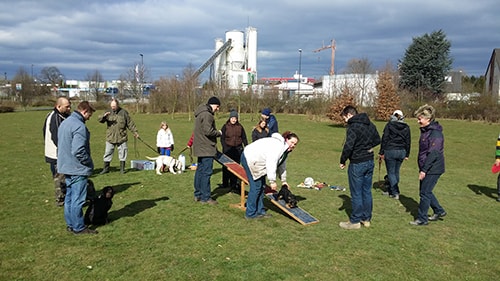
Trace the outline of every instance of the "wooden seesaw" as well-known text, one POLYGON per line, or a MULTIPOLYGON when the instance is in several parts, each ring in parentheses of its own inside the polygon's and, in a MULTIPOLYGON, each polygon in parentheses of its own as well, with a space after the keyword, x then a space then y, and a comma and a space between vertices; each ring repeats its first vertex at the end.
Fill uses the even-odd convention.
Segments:
MULTIPOLYGON (((232 173, 241 180, 240 202, 236 204, 231 204, 230 207, 238 208, 242 210, 246 210, 245 203, 245 186, 249 185, 248 178, 244 169, 241 165, 230 158, 226 155, 218 151, 216 155, 215 160, 219 163, 224 166, 232 173)), ((292 208, 288 208, 284 200, 276 200, 273 194, 266 194, 266 197, 276 206, 291 217, 303 225, 307 225, 314 224, 319 222, 319 220, 315 218, 303 209, 299 207, 292 208)))

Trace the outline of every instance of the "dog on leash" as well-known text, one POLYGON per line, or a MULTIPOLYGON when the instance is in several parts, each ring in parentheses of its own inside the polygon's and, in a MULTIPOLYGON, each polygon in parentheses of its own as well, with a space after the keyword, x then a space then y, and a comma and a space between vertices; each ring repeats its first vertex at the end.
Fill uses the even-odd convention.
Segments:
POLYGON ((156 162, 156 174, 161 175, 167 168, 170 173, 175 174, 181 174, 182 172, 182 162, 178 160, 173 157, 164 155, 161 155, 157 157, 146 157, 147 159, 152 160, 156 162))
POLYGON ((281 189, 280 190, 277 194, 274 195, 275 199, 278 200, 283 199, 285 202, 287 207, 290 208, 296 208, 298 202, 296 198, 289 189, 286 185, 282 185, 281 189))

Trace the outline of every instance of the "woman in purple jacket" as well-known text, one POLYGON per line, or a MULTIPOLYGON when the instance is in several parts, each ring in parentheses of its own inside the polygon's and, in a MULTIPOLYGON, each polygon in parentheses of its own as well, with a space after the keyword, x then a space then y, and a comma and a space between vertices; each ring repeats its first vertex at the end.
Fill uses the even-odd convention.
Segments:
POLYGON ((439 220, 447 214, 433 193, 433 190, 439 178, 445 171, 444 148, 444 137, 442 131, 442 127, 435 119, 435 109, 431 106, 426 104, 420 107, 415 113, 421 132, 419 143, 418 163, 419 169, 420 191, 420 200, 417 219, 410 222, 411 225, 420 226, 428 224, 428 221, 435 221, 439 220), (434 212, 433 216, 428 217, 428 212, 429 206, 434 212))

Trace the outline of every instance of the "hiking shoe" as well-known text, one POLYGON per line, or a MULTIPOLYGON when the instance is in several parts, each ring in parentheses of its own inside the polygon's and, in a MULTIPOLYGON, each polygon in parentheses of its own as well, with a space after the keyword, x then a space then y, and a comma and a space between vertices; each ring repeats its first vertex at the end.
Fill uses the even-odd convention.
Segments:
POLYGON ((257 218, 270 218, 273 216, 270 214, 267 213, 263 214, 257 215, 257 218))
POLYGON ((436 214, 436 213, 429 217, 428 218, 429 221, 435 221, 442 220, 440 219, 448 214, 445 211, 439 214, 436 214))
POLYGON ((217 201, 211 198, 205 201, 200 201, 201 205, 202 204, 217 205, 218 203, 217 201))
POLYGON ((199 197, 194 197, 194 202, 200 202, 201 200, 201 198, 199 197))
POLYGON ((392 195, 388 192, 382 192, 381 194, 385 196, 390 196, 392 195))
POLYGON ((364 227, 369 228, 371 226, 371 222, 369 221, 362 221, 360 222, 364 227))
POLYGON ((415 226, 421 226, 428 225, 428 222, 424 222, 418 219, 415 220, 410 222, 409 224, 415 226))
POLYGON ((87 234, 97 234, 99 233, 95 230, 88 228, 84 228, 83 230, 77 232, 75 231, 72 232, 76 235, 87 234))
POLYGON ((389 197, 395 199, 395 200, 399 200, 399 194, 394 194, 396 195, 389 195, 389 197))
POLYGON ((357 223, 352 223, 349 221, 345 222, 340 222, 339 225, 341 228, 350 230, 353 229, 359 229, 361 228, 361 224, 359 222, 357 223))

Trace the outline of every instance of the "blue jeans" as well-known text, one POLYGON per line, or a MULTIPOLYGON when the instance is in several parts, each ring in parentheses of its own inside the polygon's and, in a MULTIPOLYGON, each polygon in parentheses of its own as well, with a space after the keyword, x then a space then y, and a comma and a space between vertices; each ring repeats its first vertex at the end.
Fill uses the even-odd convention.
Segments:
POLYGON ((79 176, 65 175, 65 179, 67 187, 64 205, 64 216, 67 226, 74 230, 73 231, 78 232, 86 228, 85 227, 83 213, 82 209, 86 199, 87 192, 87 188, 88 176, 79 176))
POLYGON ((249 183, 249 191, 246 204, 246 211, 245 215, 249 218, 253 218, 265 214, 264 201, 263 203, 264 197, 264 191, 266 180, 266 175, 263 176, 256 180, 254 180, 252 176, 245 157, 243 153, 241 156, 241 164, 245 170, 249 183))
POLYGON ((372 181, 374 166, 374 160, 370 160, 359 163, 350 163, 348 169, 349 185, 351 198, 352 210, 350 218, 350 223, 358 223, 361 221, 371 221, 373 205, 371 189, 372 187, 372 181))
POLYGON ((202 201, 206 201, 210 199, 211 193, 210 179, 213 172, 213 157, 198 157, 197 167, 194 178, 194 196, 202 201))
POLYGON ((426 175, 424 179, 420 181, 420 201, 418 211, 418 215, 417 219, 423 222, 428 222, 428 210, 430 206, 435 213, 440 214, 446 211, 443 208, 439 203, 437 199, 433 193, 433 190, 440 176, 441 175, 426 175))
POLYGON ((172 156, 171 155, 171 148, 169 147, 161 147, 160 150, 160 155, 172 156))
POLYGON ((399 182, 400 168, 406 156, 406 150, 385 150, 384 155, 385 164, 390 185, 389 186, 388 191, 390 195, 399 195, 400 193, 399 186, 399 182))

